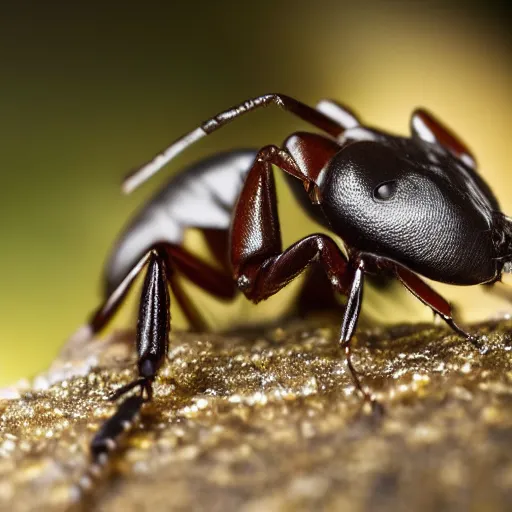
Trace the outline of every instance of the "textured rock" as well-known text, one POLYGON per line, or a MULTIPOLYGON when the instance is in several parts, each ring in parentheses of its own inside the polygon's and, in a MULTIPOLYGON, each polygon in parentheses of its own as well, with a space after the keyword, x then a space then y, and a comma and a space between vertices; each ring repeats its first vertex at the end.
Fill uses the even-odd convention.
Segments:
POLYGON ((4 390, 0 405, 0 508, 13 511, 96 507, 100 510, 224 510, 261 511, 324 510, 377 511, 507 510, 512 502, 512 406, 511 321, 474 327, 487 338, 490 353, 483 356, 446 328, 423 325, 359 332, 354 345, 354 363, 386 411, 382 416, 362 406, 335 345, 337 326, 297 323, 282 329, 234 337, 174 333, 168 360, 155 387, 155 402, 144 407, 141 418, 124 440, 123 448, 113 453, 108 469, 87 494, 77 485, 89 467, 88 442, 115 406, 105 399, 111 391, 133 377, 134 358, 131 333, 119 334, 78 347, 68 347, 65 358, 56 361, 50 371, 22 389, 4 390))

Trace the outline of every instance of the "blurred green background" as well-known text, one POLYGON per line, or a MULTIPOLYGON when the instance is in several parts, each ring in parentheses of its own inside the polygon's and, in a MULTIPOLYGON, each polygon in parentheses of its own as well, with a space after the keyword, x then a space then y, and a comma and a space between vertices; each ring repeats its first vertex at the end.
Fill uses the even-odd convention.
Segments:
MULTIPOLYGON (((294 2, 260 0, 256 2, 169 2, 136 4, 95 2, 4 2, 0 8, 0 150, 1 160, 0 217, 2 281, 0 335, 0 385, 28 376, 46 367, 67 338, 98 303, 101 270, 112 241, 129 216, 171 174, 198 157, 231 147, 280 143, 290 131, 306 127, 292 117, 275 109, 253 114, 198 144, 140 190, 127 197, 120 194, 119 183, 126 171, 205 118, 244 99, 267 92, 284 92, 313 104, 322 97, 334 97, 353 107, 367 123, 406 134, 411 110, 424 104, 462 135, 478 157, 482 172, 495 190, 505 211, 512 212, 512 198, 509 192, 512 158, 509 127, 512 116, 512 42, 508 2, 346 2, 342 1, 294 2)), ((480 320, 510 307, 478 288, 437 287, 459 306, 463 321, 480 320)), ((408 301, 405 292, 396 291, 396 297, 371 293, 374 317, 389 320, 431 320, 431 313, 416 301, 408 301)), ((235 317, 242 320, 252 306, 244 304, 232 311, 227 308, 217 315, 225 323, 235 317)), ((283 220, 286 244, 297 237, 297 216, 283 220)), ((116 324, 129 325, 133 312, 130 306, 116 324)))

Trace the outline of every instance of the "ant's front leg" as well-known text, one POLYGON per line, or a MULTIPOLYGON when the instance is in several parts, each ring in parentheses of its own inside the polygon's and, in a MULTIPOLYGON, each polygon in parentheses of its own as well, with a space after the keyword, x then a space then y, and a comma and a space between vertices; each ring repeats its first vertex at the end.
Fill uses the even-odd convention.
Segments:
POLYGON ((396 276, 409 291, 441 317, 455 332, 467 339, 482 355, 488 352, 488 347, 476 336, 466 331, 455 322, 452 312, 452 308, 449 302, 445 299, 414 273, 401 265, 396 264, 394 270, 396 276))
POLYGON ((348 366, 357 389, 362 395, 367 402, 374 403, 375 401, 368 392, 364 390, 353 365, 351 357, 351 342, 357 323, 360 314, 363 295, 364 271, 364 264, 363 260, 359 260, 357 265, 351 264, 349 271, 351 284, 348 294, 348 298, 343 318, 339 341, 345 353, 348 366))
POLYGON ((359 318, 363 286, 364 266, 362 261, 357 263, 348 262, 332 238, 322 234, 314 234, 301 239, 283 251, 281 241, 279 221, 277 213, 277 198, 271 164, 276 165, 295 177, 300 177, 300 170, 288 153, 275 147, 267 147, 260 151, 247 177, 236 208, 232 226, 232 243, 231 256, 234 275, 239 287, 250 300, 256 303, 273 295, 305 270, 310 264, 317 264, 322 267, 335 291, 348 296, 348 301, 344 314, 339 342, 346 358, 349 371, 357 389, 368 402, 375 403, 369 393, 365 391, 351 361, 350 343, 359 318))

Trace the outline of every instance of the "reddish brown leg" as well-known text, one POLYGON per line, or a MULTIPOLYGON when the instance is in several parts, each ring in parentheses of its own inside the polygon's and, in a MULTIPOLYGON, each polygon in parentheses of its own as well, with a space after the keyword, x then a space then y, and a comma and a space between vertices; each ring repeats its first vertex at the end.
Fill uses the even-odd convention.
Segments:
POLYGON ((487 347, 475 336, 462 329, 453 319, 451 305, 440 295, 415 274, 404 267, 395 265, 395 274, 402 283, 409 291, 441 317, 453 330, 465 338, 475 346, 482 354, 487 352, 487 347))
POLYGON ((327 115, 318 110, 292 98, 281 94, 267 94, 246 101, 239 105, 220 113, 206 121, 198 128, 181 137, 147 163, 137 168, 124 179, 123 190, 128 193, 147 180, 177 155, 198 140, 215 131, 242 115, 262 107, 276 105, 300 118, 335 138, 343 133, 344 127, 327 115))
POLYGON ((217 229, 201 229, 209 249, 214 257, 219 262, 226 273, 227 274, 231 275, 231 269, 229 257, 229 247, 230 237, 229 230, 217 229))
MULTIPOLYGON (((208 325, 193 302, 184 291, 173 270, 174 268, 195 284, 214 296, 226 300, 232 300, 236 293, 236 285, 231 275, 215 269, 182 247, 174 245, 166 245, 163 250, 167 256, 166 264, 168 279, 172 291, 179 305, 193 329, 199 332, 207 330, 208 325)), ((227 253, 227 242, 224 247, 224 252, 227 253)), ((224 241, 225 237, 220 238, 224 241)))
MULTIPOLYGON (((181 246, 175 245, 162 245, 163 250, 168 254, 168 265, 173 267, 180 271, 183 275, 209 293, 221 299, 232 299, 236 292, 236 286, 232 277, 214 268, 191 253, 181 246)), ((227 244, 225 250, 227 253, 227 244)))
POLYGON ((350 342, 356 326, 360 311, 364 270, 363 263, 358 263, 357 267, 348 269, 347 261, 334 241, 326 235, 316 234, 305 237, 282 252, 280 231, 276 205, 277 201, 271 163, 281 167, 276 148, 264 148, 260 152, 247 177, 236 208, 232 228, 232 260, 234 275, 239 287, 249 299, 256 303, 276 293, 314 262, 321 266, 335 290, 340 293, 348 294, 348 303, 344 314, 340 337, 340 344, 346 355, 348 367, 357 389, 362 393, 365 399, 371 401, 371 397, 364 390, 351 362, 350 342))
POLYGON ((352 363, 351 352, 351 342, 359 317, 362 299, 364 269, 362 265, 354 269, 347 269, 347 263, 339 249, 333 240, 325 235, 315 234, 300 240, 278 255, 266 259, 259 263, 252 263, 249 255, 246 264, 242 266, 239 282, 243 282, 242 290, 249 299, 256 303, 276 293, 314 262, 320 264, 332 285, 339 293, 348 294, 348 301, 344 312, 339 341, 341 347, 345 354, 349 371, 356 387, 366 401, 373 402, 372 397, 364 389, 352 363))
POLYGON ((171 270, 168 274, 168 281, 175 299, 187 319, 191 328, 197 332, 202 332, 206 331, 208 326, 203 316, 184 290, 176 275, 171 270))
POLYGON ((238 278, 242 291, 252 301, 256 303, 273 295, 304 271, 310 264, 318 261, 332 285, 339 293, 346 293, 349 285, 346 278, 347 262, 337 245, 330 237, 322 234, 314 234, 300 240, 281 253, 264 259, 257 258, 253 259, 248 253, 245 263, 241 266, 238 278))
MULTIPOLYGON (((180 273, 209 293, 221 299, 230 300, 234 298, 237 289, 235 282, 226 269, 222 272, 208 265, 204 262, 181 246, 167 246, 166 251, 168 256, 167 260, 168 278, 173 293, 179 305, 193 329, 197 331, 206 331, 208 326, 203 317, 191 299, 187 296, 172 269, 176 268, 180 273)), ((226 260, 228 244, 226 230, 212 230, 207 238, 210 248, 213 246, 215 250, 213 254, 216 259, 220 258, 223 252, 226 260)))

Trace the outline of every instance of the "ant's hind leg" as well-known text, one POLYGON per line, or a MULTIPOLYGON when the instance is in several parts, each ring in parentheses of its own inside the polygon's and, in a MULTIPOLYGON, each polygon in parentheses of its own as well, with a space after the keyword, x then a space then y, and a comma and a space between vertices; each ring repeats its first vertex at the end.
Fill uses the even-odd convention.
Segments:
POLYGON ((164 362, 168 349, 170 326, 170 300, 165 260, 165 256, 156 250, 152 250, 140 261, 148 264, 141 295, 137 328, 138 377, 124 386, 116 390, 110 398, 113 401, 139 387, 140 392, 127 397, 119 404, 115 413, 103 423, 90 444, 91 464, 88 474, 81 479, 80 486, 87 491, 92 485, 92 478, 98 475, 108 459, 108 453, 116 448, 122 434, 131 427, 140 411, 143 403, 152 400, 153 392, 153 383, 158 371, 164 362))
POLYGON ((115 400, 135 387, 141 386, 141 394, 146 394, 148 400, 152 399, 152 385, 158 371, 165 359, 167 353, 170 328, 170 300, 165 262, 165 258, 158 251, 152 250, 149 255, 148 265, 141 295, 139 310, 136 341, 138 360, 138 378, 115 392, 111 399, 115 400))
POLYGON ((119 405, 115 414, 105 421, 95 435, 90 445, 91 464, 87 473, 79 482, 80 487, 87 492, 92 486, 92 479, 100 477, 103 467, 107 464, 109 453, 116 449, 125 433, 129 431, 137 419, 145 399, 140 395, 134 395, 128 397, 119 405))
POLYGON ((90 444, 90 464, 85 473, 79 480, 78 485, 81 493, 91 491, 94 487, 94 481, 98 481, 102 476, 109 459, 109 454, 117 448, 125 435, 131 430, 139 415, 145 400, 141 394, 127 396, 119 406, 116 411, 111 417, 106 420, 97 432, 90 444))

